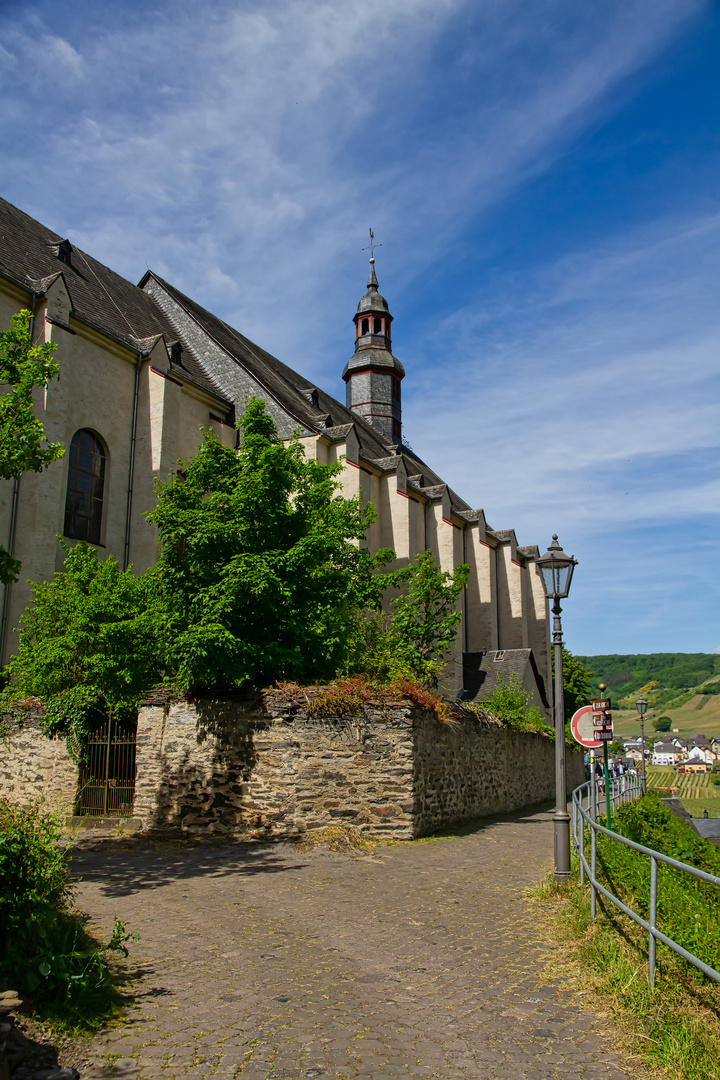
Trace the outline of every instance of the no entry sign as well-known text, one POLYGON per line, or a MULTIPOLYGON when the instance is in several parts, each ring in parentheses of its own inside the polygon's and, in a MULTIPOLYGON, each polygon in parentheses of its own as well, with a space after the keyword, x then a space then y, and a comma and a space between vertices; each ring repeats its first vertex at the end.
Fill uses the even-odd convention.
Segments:
POLYGON ((571 720, 571 731, 576 741, 581 745, 589 749, 594 749, 603 746, 603 739, 598 740, 595 727, 593 714, 594 712, 592 705, 582 707, 576 711, 571 720))

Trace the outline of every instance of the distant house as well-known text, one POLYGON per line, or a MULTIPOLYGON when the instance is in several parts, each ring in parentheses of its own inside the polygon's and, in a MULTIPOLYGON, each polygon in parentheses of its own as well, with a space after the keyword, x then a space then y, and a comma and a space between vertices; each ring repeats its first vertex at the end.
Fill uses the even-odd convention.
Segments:
POLYGON ((712 751, 696 746, 691 751, 689 755, 681 764, 679 771, 706 773, 710 770, 715 760, 715 756, 712 751))
POLYGON ((652 755, 651 764, 658 766, 675 766, 681 760, 684 755, 684 751, 679 747, 669 742, 660 742, 655 744, 652 755))

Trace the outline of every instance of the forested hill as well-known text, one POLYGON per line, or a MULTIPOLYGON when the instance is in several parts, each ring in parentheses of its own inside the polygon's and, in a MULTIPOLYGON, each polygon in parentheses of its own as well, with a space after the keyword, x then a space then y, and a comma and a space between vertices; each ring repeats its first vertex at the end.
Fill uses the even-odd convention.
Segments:
POLYGON ((680 690, 696 687, 714 675, 720 675, 720 655, 704 653, 691 654, 685 653, 660 653, 652 654, 581 656, 576 657, 593 674, 592 687, 603 681, 607 686, 609 695, 618 700, 643 688, 652 680, 656 681, 658 690, 666 688, 680 690))

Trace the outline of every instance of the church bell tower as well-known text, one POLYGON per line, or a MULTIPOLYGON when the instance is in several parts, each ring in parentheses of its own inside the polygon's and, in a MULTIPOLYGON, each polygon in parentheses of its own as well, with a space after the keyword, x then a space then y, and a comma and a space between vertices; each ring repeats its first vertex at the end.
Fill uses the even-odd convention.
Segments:
POLYGON ((389 442, 400 444, 402 431, 401 396, 401 382, 405 374, 402 364, 391 354, 391 324, 393 320, 384 297, 379 294, 371 232, 371 255, 367 291, 360 301, 354 318, 355 328, 355 352, 345 367, 342 377, 346 383, 346 403, 348 408, 362 416, 378 430, 389 442))

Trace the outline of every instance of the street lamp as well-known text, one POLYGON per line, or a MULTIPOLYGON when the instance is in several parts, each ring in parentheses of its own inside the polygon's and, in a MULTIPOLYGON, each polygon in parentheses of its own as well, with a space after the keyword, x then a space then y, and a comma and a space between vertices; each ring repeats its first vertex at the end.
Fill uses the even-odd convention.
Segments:
POLYGON ((561 611, 560 600, 568 595, 576 559, 566 554, 558 543, 557 535, 553 534, 552 542, 546 553, 536 561, 546 599, 552 600, 554 661, 555 669, 554 713, 555 731, 555 773, 556 805, 553 817, 554 833, 555 878, 560 881, 568 881, 570 874, 570 820, 567 811, 566 771, 565 760, 565 726, 563 680, 561 611))
POLYGON ((636 702, 636 708, 639 715, 641 727, 641 777, 642 775, 641 786, 643 795, 647 794, 646 767, 645 752, 644 729, 644 720, 648 707, 648 703, 642 695, 636 702))

